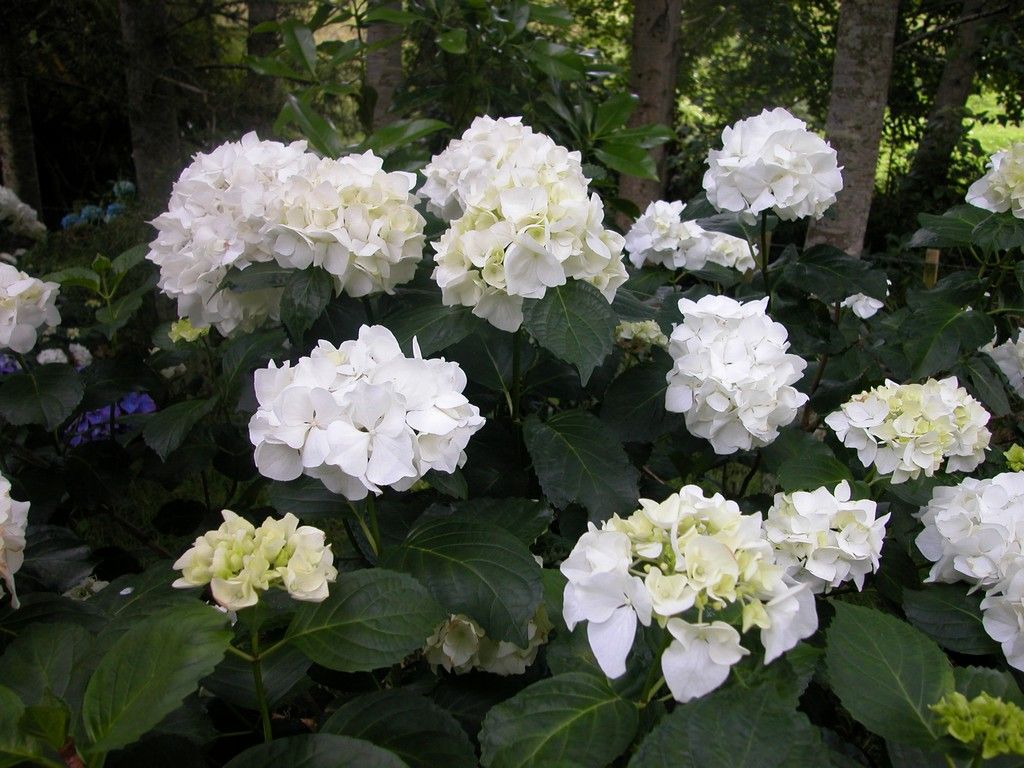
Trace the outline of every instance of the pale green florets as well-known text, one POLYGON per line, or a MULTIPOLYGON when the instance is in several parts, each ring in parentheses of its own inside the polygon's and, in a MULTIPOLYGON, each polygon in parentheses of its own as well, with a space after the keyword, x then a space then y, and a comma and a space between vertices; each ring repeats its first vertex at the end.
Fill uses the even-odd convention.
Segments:
POLYGON ((954 692, 945 696, 937 703, 930 707, 948 733, 960 742, 970 745, 981 751, 982 758, 987 760, 1002 754, 1024 755, 1024 710, 1010 702, 1006 702, 987 693, 982 693, 969 701, 962 693, 954 692))

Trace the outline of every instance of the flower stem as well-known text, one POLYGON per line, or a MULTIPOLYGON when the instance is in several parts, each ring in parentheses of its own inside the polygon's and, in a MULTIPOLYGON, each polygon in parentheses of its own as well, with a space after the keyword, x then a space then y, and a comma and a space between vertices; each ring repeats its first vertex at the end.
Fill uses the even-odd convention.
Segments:
POLYGON ((513 333, 512 346, 512 382, 511 405, 511 417, 514 423, 518 424, 520 420, 521 379, 521 373, 520 344, 522 332, 520 328, 513 333))
POLYGON ((761 212, 760 231, 760 240, 759 244, 760 248, 761 266, 765 293, 768 299, 766 307, 766 311, 770 309, 771 305, 771 292, 768 265, 769 259, 768 215, 767 211, 761 212))
POLYGON ((382 555, 382 544, 377 517, 375 501, 375 496, 371 493, 366 496, 366 506, 368 511, 369 521, 374 551, 379 559, 382 555))
POLYGON ((261 663, 261 657, 259 651, 259 632, 258 625, 254 623, 251 634, 252 668, 257 700, 259 704, 264 742, 269 743, 273 740, 270 716, 262 674, 261 663))

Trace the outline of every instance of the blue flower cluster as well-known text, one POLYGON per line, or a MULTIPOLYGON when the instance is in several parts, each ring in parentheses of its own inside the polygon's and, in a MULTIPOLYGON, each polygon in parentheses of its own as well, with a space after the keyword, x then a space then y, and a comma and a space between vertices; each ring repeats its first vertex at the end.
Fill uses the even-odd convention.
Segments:
POLYGON ((65 230, 82 225, 108 223, 113 219, 123 214, 126 210, 125 200, 131 199, 135 193, 135 185, 129 181, 122 180, 114 183, 112 191, 116 201, 107 205, 105 209, 97 205, 85 205, 79 211, 66 214, 61 220, 61 228, 65 230))
POLYGON ((78 446, 86 443, 110 439, 112 435, 124 431, 128 426, 120 420, 125 416, 151 413, 157 410, 156 402, 146 393, 132 392, 125 396, 116 404, 86 412, 68 427, 66 431, 71 446, 78 446))

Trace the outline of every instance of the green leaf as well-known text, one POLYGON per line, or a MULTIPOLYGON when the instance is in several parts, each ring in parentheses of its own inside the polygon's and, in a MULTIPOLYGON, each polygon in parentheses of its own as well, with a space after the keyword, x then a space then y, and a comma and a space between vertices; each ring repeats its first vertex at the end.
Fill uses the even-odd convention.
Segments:
POLYGON ((127 249, 112 260, 111 267, 116 275, 123 275, 136 266, 146 261, 146 256, 149 251, 149 245, 146 243, 141 243, 127 249))
POLYGON ((220 289, 228 289, 240 292, 245 292, 284 287, 294 272, 294 269, 282 267, 275 262, 251 264, 243 269, 233 267, 228 270, 218 287, 220 289))
POLYGON ((464 55, 467 51, 467 31, 463 28, 445 30, 436 36, 435 41, 442 50, 455 55, 464 55))
POLYGON ((776 475, 779 484, 785 492, 802 491, 811 491, 821 487, 826 487, 831 491, 842 480, 853 482, 854 478, 848 466, 835 458, 828 446, 821 444, 827 452, 815 452, 802 457, 788 459, 777 468, 776 475))
POLYGON ((921 227, 912 237, 908 244, 908 248, 950 248, 973 244, 973 229, 991 214, 987 211, 968 205, 961 205, 953 208, 941 215, 919 213, 918 218, 921 227))
POLYGON ((475 519, 489 526, 499 526, 513 535, 528 546, 546 532, 553 518, 553 513, 550 507, 543 502, 530 499, 504 498, 498 499, 476 498, 455 505, 456 514, 466 518, 475 519))
MULTIPOLYGON (((20 725, 25 709, 23 704, 14 692, 0 685, 0 768, 22 765, 25 761, 38 762, 33 758, 40 758, 44 753, 44 746, 39 740, 24 733, 20 725)), ((42 765, 58 767, 60 764, 50 759, 42 765)))
POLYGON ((381 569, 370 569, 340 575, 325 602, 301 604, 287 632, 286 638, 315 662, 330 669, 346 672, 368 671, 400 662, 409 654, 421 648, 442 617, 442 613, 425 587, 410 576, 381 569))
POLYGON ((543 424, 535 414, 528 417, 523 426, 524 439, 545 496, 558 508, 573 502, 581 503, 591 514, 592 519, 603 520, 616 513, 626 514, 636 508, 638 496, 638 474, 615 436, 592 414, 579 410, 560 412, 543 424))
POLYGON ((854 294, 862 293, 877 299, 884 299, 888 290, 885 271, 872 269, 869 261, 853 257, 838 249, 827 245, 818 245, 807 250, 786 264, 782 278, 788 284, 807 294, 813 294, 825 303, 832 304, 854 294))
POLYGON ((70 416, 85 394, 82 378, 69 364, 47 364, 34 367, 26 371, 5 376, 0 387, 0 415, 13 425, 40 424, 52 431, 70 416))
POLYGON ((284 347, 286 340, 285 335, 279 328, 266 331, 243 334, 229 341, 220 347, 221 357, 221 380, 223 391, 231 393, 243 378, 247 378, 255 367, 262 366, 268 359, 288 357, 284 347))
POLYGON ((304 476, 288 482, 272 482, 267 493, 267 503, 281 514, 292 513, 297 516, 301 515, 303 520, 319 517, 338 517, 348 509, 348 503, 343 497, 328 490, 319 479, 304 476))
POLYGON ((540 345, 562 360, 575 366, 579 372, 581 381, 585 386, 593 371, 612 351, 616 319, 615 313, 596 288, 580 280, 570 280, 565 285, 547 289, 543 299, 523 301, 524 326, 540 345))
POLYGON ((639 99, 634 93, 619 93, 613 95, 597 107, 594 123, 593 138, 599 139, 623 126, 635 110, 639 99))
POLYGON ((192 429, 201 419, 212 411, 216 403, 214 399, 193 399, 174 404, 154 414, 147 420, 143 430, 143 438, 146 444, 164 460, 183 443, 192 429))
POLYGON ((583 59, 579 55, 562 45, 541 39, 537 39, 522 47, 523 54, 543 73, 557 80, 574 81, 583 79, 585 70, 583 59))
POLYGON ((629 768, 799 768, 828 765, 829 761, 818 731, 796 707, 796 701, 781 696, 773 685, 762 685, 755 688, 731 688, 717 691, 708 696, 679 707, 663 719, 642 742, 629 764, 629 768), (708 738, 712 734, 720 734, 718 738, 708 738))
POLYGON ((301 343, 304 333, 325 310, 334 292, 334 280, 326 269, 314 266, 301 270, 293 270, 284 287, 281 305, 281 319, 294 343, 301 343))
POLYGON ((77 624, 32 624, 10 644, 3 655, 0 665, 0 684, 16 692, 25 704, 31 706, 41 703, 47 694, 65 702, 77 712, 86 681, 84 663, 90 660, 93 643, 90 633, 77 624))
POLYGON ((421 118, 410 120, 400 120, 379 129, 366 138, 361 146, 362 149, 370 149, 379 155, 386 155, 429 135, 451 127, 447 123, 434 119, 421 118))
POLYGON ((582 768, 603 768, 624 752, 635 736, 638 726, 638 713, 635 704, 618 696, 604 678, 584 673, 568 673, 534 683, 510 699, 493 707, 486 717, 480 736, 482 765, 488 768, 546 768, 550 766, 578 766, 582 768))
POLYGON ((673 365, 668 355, 657 355, 654 360, 626 370, 623 374, 616 378, 606 392, 601 411, 601 420, 614 431, 619 439, 626 442, 650 442, 675 429, 683 423, 681 415, 668 413, 665 409, 666 375, 673 365))
POLYGON ((903 589, 903 609, 909 621, 944 647, 955 652, 973 655, 984 655, 998 652, 999 645, 989 637, 982 624, 982 617, 980 608, 981 594, 968 594, 964 585, 942 584, 929 584, 922 590, 903 589))
POLYGON ((310 105, 292 94, 288 94, 286 103, 279 121, 283 119, 284 123, 295 122, 299 128, 315 149, 329 157, 337 157, 343 154, 345 150, 344 145, 336 128, 310 105))
POLYGON ((99 293, 101 286, 101 279, 99 274, 92 270, 84 267, 70 267, 46 274, 41 279, 45 281, 58 283, 62 286, 72 286, 85 288, 95 293, 99 293))
POLYGON ((412 351, 412 338, 416 339, 423 356, 430 356, 466 338, 480 325, 481 321, 472 315, 469 307, 442 306, 438 297, 427 297, 421 300, 410 300, 401 302, 396 310, 385 317, 381 322, 393 332, 405 352, 410 355, 412 351))
POLYGON ((447 496, 457 499, 466 499, 468 495, 468 488, 465 478, 457 468, 453 473, 448 473, 437 470, 430 470, 423 478, 432 488, 447 496))
POLYGON ((109 305, 96 309, 95 318, 100 329, 108 339, 112 339, 116 331, 125 326, 142 306, 143 298, 139 293, 134 292, 121 297, 109 305))
POLYGON ((164 717, 179 707, 186 696, 196 689, 200 680, 210 674, 223 657, 233 635, 226 627, 226 616, 210 606, 197 604, 174 608, 140 622, 127 631, 101 659, 88 684, 82 710, 82 720, 90 745, 84 751, 90 764, 105 753, 134 742, 157 725, 164 717))
POLYGON ((349 701, 327 720, 320 729, 320 733, 337 734, 362 739, 394 753, 412 768, 476 768, 475 752, 465 732, 452 715, 425 697, 404 689, 391 689, 365 694, 349 701))
POLYGON ((568 9, 560 5, 548 5, 541 3, 529 3, 530 13, 530 20, 540 24, 562 27, 566 27, 572 25, 572 16, 568 9))
POLYGON ((1010 673, 1006 671, 974 666, 955 667, 954 672, 957 691, 971 700, 982 693, 988 693, 993 696, 1015 704, 1024 708, 1024 694, 1010 673))
POLYGON ((317 59, 316 44, 311 29, 292 20, 289 20, 280 25, 280 30, 285 47, 294 59, 302 64, 311 77, 316 78, 316 63, 317 59))
POLYGON ((363 16, 363 21, 367 23, 378 22, 405 25, 411 24, 424 18, 422 15, 406 10, 402 10, 385 6, 376 6, 368 10, 363 16))
POLYGON ((990 252, 1006 251, 1024 248, 1024 223, 1011 212, 1004 212, 991 214, 976 225, 971 233, 975 243, 984 250, 990 252))
POLYGON ((900 329, 904 339, 904 349, 911 365, 913 378, 921 378, 952 369, 956 364, 961 352, 973 352, 992 338, 996 331, 991 319, 984 313, 962 307, 925 293, 907 300, 912 311, 900 329))
POLYGON ((953 369, 953 373, 963 385, 967 386, 971 393, 980 399, 992 415, 998 418, 1009 414, 1011 409, 1007 395, 1006 388, 997 372, 993 368, 993 363, 988 355, 976 354, 965 359, 953 369))
POLYGON ((953 671, 945 655, 933 641, 900 620, 875 610, 835 601, 836 616, 828 630, 826 660, 831 687, 851 715, 870 730, 888 740, 907 743, 928 748, 942 735, 928 707, 953 690, 953 671))
POLYGON ((239 754, 226 764, 224 768, 407 768, 407 764, 392 753, 368 742, 344 736, 320 733, 288 737, 252 747, 239 754))
MULTIPOLYGON (((258 710, 259 706, 251 663, 233 654, 229 654, 224 658, 211 675, 202 681, 203 687, 219 697, 244 708, 258 710)), ((261 672, 268 706, 274 706, 286 696, 304 678, 312 662, 295 647, 286 646, 261 661, 261 672)))
POLYGON ((386 553, 385 566, 414 576, 427 587, 446 613, 463 613, 478 621, 491 638, 510 641, 521 647, 528 646, 527 625, 541 600, 541 569, 524 543, 503 529, 459 518, 445 518, 428 520, 414 526, 401 546, 386 553))
POLYGON ((658 176, 654 160, 646 149, 637 145, 618 141, 603 141, 594 151, 595 156, 605 165, 609 168, 620 173, 644 179, 657 180, 658 176))

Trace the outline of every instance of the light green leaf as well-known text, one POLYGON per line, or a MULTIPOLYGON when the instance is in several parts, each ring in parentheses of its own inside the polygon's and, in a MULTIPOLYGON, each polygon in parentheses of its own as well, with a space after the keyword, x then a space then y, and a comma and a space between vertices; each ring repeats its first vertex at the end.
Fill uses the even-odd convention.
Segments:
POLYGON ((397 121, 379 129, 366 138, 360 148, 365 149, 370 149, 379 155, 387 155, 422 138, 450 127, 447 123, 434 119, 420 118, 418 119, 397 121))
POLYGON ((585 673, 568 673, 534 683, 510 699, 492 708, 485 719, 481 733, 482 764, 488 768, 544 768, 570 765, 582 768, 603 768, 624 752, 635 736, 638 726, 637 706, 614 693, 606 679, 585 673))
POLYGON ((123 275, 136 266, 144 262, 149 251, 149 245, 145 243, 141 243, 127 249, 112 260, 111 267, 116 275, 123 275))
POLYGON ((831 687, 851 715, 867 728, 886 739, 929 748, 941 734, 928 707, 954 688, 953 671, 945 655, 932 640, 898 619, 875 610, 835 601, 836 615, 828 631, 826 660, 831 687))
POLYGON ((294 59, 302 64, 312 78, 316 78, 316 62, 317 58, 316 45, 312 31, 307 27, 292 20, 289 20, 280 25, 280 30, 285 47, 294 59))
POLYGON ((618 93, 611 96, 597 107, 595 115, 593 137, 602 138, 624 125, 636 108, 639 98, 633 93, 618 93))
POLYGON ((412 768, 476 768, 475 752, 465 732, 452 715, 425 697, 404 689, 392 689, 365 694, 349 701, 330 717, 320 729, 320 733, 337 734, 362 739, 394 753, 412 768))
POLYGON ((442 613, 424 586, 408 575, 381 569, 370 569, 340 575, 324 603, 302 603, 287 631, 286 638, 315 662, 330 669, 347 672, 368 671, 400 662, 409 654, 420 648, 442 618, 442 613))
POLYGON ((661 721, 643 741, 629 764, 629 768, 800 768, 829 765, 829 761, 818 731, 796 707, 796 701, 781 696, 773 685, 762 685, 756 688, 728 688, 678 707, 661 721), (722 734, 720 738, 709 738, 709 734, 722 734))
POLYGON ((578 502, 588 509, 593 520, 603 520, 616 513, 627 514, 636 507, 638 496, 638 474, 616 438, 601 421, 591 414, 580 410, 559 412, 544 423, 535 415, 528 417, 523 426, 524 439, 545 496, 557 507, 563 507, 572 502, 578 502))
POLYGON ((284 738, 249 748, 227 763, 224 768, 407 768, 407 764, 390 752, 365 741, 344 736, 318 733, 284 738))
POLYGON ((437 35, 435 41, 442 50, 455 55, 464 55, 467 51, 467 34, 465 29, 461 28, 447 30, 437 35))
POLYGON ((620 173, 640 178, 654 180, 658 179, 657 169, 653 158, 645 148, 633 144, 616 141, 603 141, 594 151, 595 156, 609 168, 620 173))
POLYGON ((424 521, 413 528, 401 546, 386 553, 384 563, 387 567, 413 575, 426 586, 447 613, 464 613, 479 622, 489 636, 525 647, 528 643, 527 626, 541 600, 540 569, 524 542, 502 529, 460 518, 443 517, 424 521))
POLYGON ((99 293, 101 286, 101 279, 99 274, 92 270, 84 267, 70 267, 46 274, 41 279, 48 282, 55 282, 63 286, 72 286, 85 288, 95 293, 99 293))
POLYGON ((197 604, 174 608, 140 622, 127 631, 105 654, 89 681, 82 709, 82 723, 90 744, 84 751, 90 764, 101 755, 134 742, 157 725, 164 717, 179 707, 186 696, 193 692, 202 678, 210 674, 223 657, 233 635, 226 627, 226 616, 210 606, 197 604))
POLYGON ((571 280, 564 285, 548 289, 542 299, 524 301, 524 326, 541 345, 559 358, 575 366, 579 372, 581 381, 585 386, 593 371, 612 351, 616 319, 615 313, 596 288, 580 280, 571 280))
POLYGON ((51 430, 55 429, 70 416, 84 395, 83 378, 68 364, 47 364, 34 367, 27 371, 6 375, 0 385, 0 415, 13 425, 40 424, 51 430))

